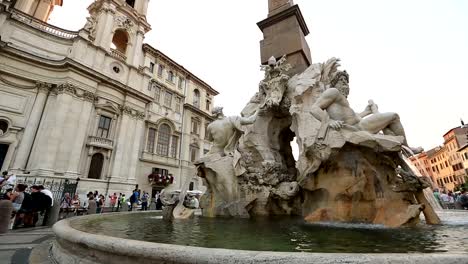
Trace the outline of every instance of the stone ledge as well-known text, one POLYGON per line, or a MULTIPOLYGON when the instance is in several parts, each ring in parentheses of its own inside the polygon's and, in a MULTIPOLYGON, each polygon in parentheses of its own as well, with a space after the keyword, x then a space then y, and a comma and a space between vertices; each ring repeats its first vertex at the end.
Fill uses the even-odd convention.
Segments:
MULTIPOLYGON (((269 263, 389 263, 442 263, 446 264, 455 263, 468 263, 468 254, 421 253, 413 254, 391 254, 313 253, 285 252, 255 251, 207 248, 147 242, 86 233, 75 229, 70 226, 71 221, 66 219, 61 221, 54 225, 53 229, 58 239, 53 243, 52 256, 57 263, 80 263, 84 264, 91 263, 137 263, 143 261, 142 263, 269 263)), ((100 217, 99 215, 91 215, 72 219, 76 221, 94 219, 100 217)))

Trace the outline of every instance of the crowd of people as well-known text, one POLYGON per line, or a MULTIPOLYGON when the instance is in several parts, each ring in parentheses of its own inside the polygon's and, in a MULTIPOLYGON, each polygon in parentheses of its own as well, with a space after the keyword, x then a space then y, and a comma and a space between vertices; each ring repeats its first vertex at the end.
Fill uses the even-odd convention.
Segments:
POLYGON ((465 189, 461 189, 461 191, 456 192, 448 191, 448 192, 444 190, 440 193, 438 189, 435 189, 433 193, 436 199, 440 204, 443 209, 449 209, 468 210, 468 194, 466 190, 465 189))
MULTIPOLYGON (((96 191, 87 193, 86 198, 77 194, 64 193, 62 197, 57 200, 55 208, 59 207, 58 219, 62 219, 72 216, 87 214, 97 214, 107 212, 132 211, 138 210, 147 211, 152 204, 152 209, 162 210, 163 206, 161 199, 161 195, 164 191, 158 192, 152 197, 148 192, 135 189, 127 196, 123 193, 114 193, 109 195, 105 195, 96 191)), ((13 212, 11 216, 11 228, 34 227, 43 215, 42 225, 47 225, 54 202, 53 193, 42 185, 34 185, 30 186, 20 183, 16 184, 16 176, 5 171, 0 177, 0 191, 3 190, 3 193, 0 192, 0 199, 11 201, 13 212)), ((183 202, 186 207, 197 209, 199 204, 198 199, 191 195, 187 195, 183 202)), ((54 209, 54 218, 57 211, 58 210, 54 209)))
POLYGON ((148 210, 151 202, 155 202, 155 210, 162 210, 162 204, 158 191, 152 201, 150 194, 145 191, 135 189, 128 198, 122 193, 114 193, 108 196, 108 201, 105 195, 101 194, 96 190, 93 192, 88 192, 83 203, 80 199, 78 194, 71 198, 70 194, 66 193, 62 199, 60 205, 60 218, 64 218, 70 215, 92 214, 108 212, 130 211, 139 210, 145 211, 148 210))
POLYGON ((29 188, 29 192, 27 192, 28 186, 24 184, 18 184, 13 188, 8 188, 4 194, 0 198, 4 200, 8 200, 12 202, 13 210, 11 217, 11 228, 26 227, 35 227, 39 219, 39 215, 43 215, 42 225, 45 226, 47 225, 53 203, 53 198, 52 193, 41 185, 34 185, 29 188))

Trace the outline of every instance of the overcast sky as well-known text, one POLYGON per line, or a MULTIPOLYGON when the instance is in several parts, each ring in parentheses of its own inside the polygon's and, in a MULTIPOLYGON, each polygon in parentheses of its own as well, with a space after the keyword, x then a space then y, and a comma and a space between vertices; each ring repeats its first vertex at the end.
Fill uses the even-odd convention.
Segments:
MULTIPOLYGON (((331 57, 340 57, 342 66, 350 75, 350 104, 358 112, 363 110, 370 98, 378 104, 380 112, 396 112, 400 114, 410 145, 421 146, 427 149, 443 143, 442 135, 452 128, 460 125, 460 117, 468 123, 468 12, 468 1, 462 0, 321 0, 294 0, 300 7, 310 31, 307 40, 311 49, 313 62, 322 62, 331 57)), ((225 115, 238 115, 250 98, 258 89, 258 83, 263 75, 259 70, 260 58, 258 45, 263 36, 256 23, 267 16, 267 0, 150 0, 147 18, 153 29, 146 35, 145 42, 160 50, 204 80, 221 93, 215 98, 215 104, 224 106, 225 115)), ((78 30, 85 24, 88 13, 86 9, 93 0, 65 0, 63 7, 56 7, 49 22, 66 29, 78 30)))

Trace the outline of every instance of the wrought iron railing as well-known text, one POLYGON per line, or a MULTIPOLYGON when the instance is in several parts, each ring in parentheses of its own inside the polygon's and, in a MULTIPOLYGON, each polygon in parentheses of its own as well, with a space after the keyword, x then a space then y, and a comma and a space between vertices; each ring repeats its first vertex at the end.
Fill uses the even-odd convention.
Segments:
MULTIPOLYGON (((25 184, 30 187, 34 185, 43 185, 45 189, 47 189, 51 191, 53 195, 55 201, 60 202, 64 195, 67 191, 72 197, 76 192, 79 179, 72 181, 68 179, 58 178, 49 178, 29 176, 17 176, 16 180, 16 184, 25 184)), ((4 185, 0 190, 1 193, 5 193, 8 188, 12 188, 14 186, 4 185)))
POLYGON ((32 27, 44 32, 61 38, 68 39, 72 39, 78 36, 78 32, 66 30, 49 24, 33 17, 29 15, 18 10, 13 9, 11 12, 11 18, 15 20, 26 24, 32 27))

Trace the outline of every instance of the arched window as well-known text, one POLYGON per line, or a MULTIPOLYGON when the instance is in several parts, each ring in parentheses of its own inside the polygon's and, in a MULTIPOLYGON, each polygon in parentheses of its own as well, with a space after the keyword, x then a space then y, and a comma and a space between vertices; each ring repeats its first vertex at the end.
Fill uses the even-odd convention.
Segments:
POLYGON ((198 108, 200 108, 200 94, 199 90, 195 89, 194 92, 193 101, 193 105, 198 108))
POLYGON ((128 33, 121 29, 119 29, 115 31, 112 41, 113 47, 114 48, 118 51, 125 55, 127 46, 128 44, 128 33))
POLYGON ((166 124, 163 124, 159 126, 158 137, 156 152, 159 155, 164 156, 168 156, 169 154, 169 147, 171 131, 170 127, 166 124))
POLYGON ((95 179, 100 179, 104 160, 104 156, 102 154, 98 153, 97 153, 92 156, 91 161, 90 167, 89 169, 88 178, 95 179))

